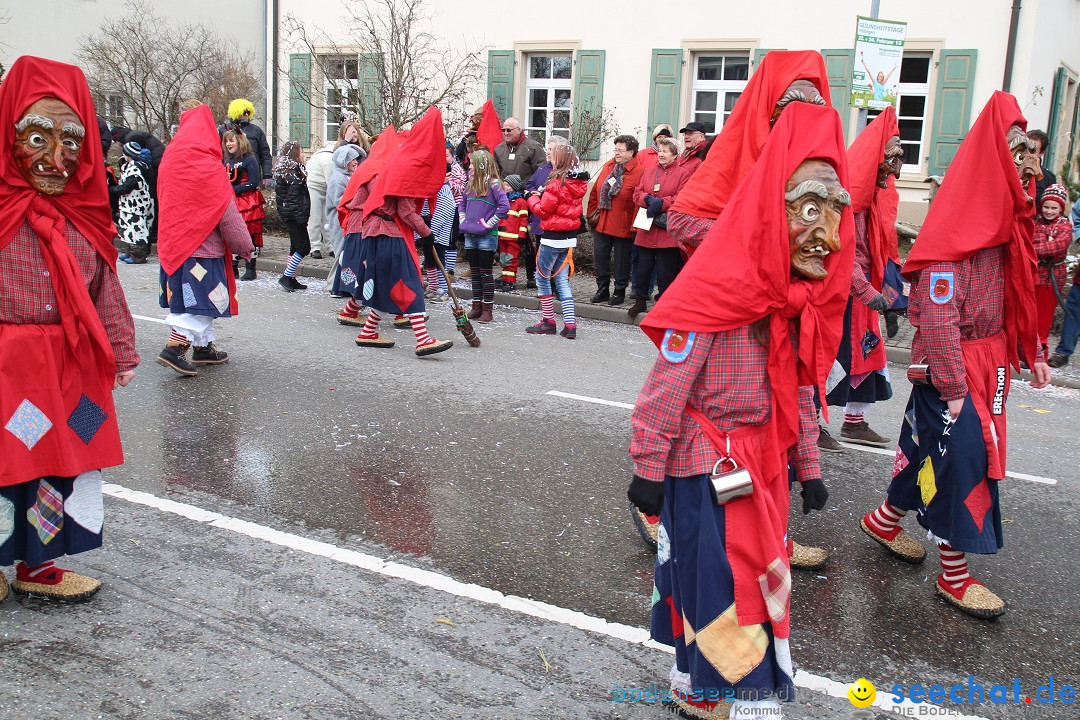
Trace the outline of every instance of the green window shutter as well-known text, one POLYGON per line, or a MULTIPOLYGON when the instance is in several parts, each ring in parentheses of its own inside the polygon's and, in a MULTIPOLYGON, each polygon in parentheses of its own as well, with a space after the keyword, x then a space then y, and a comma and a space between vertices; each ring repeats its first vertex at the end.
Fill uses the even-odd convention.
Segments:
POLYGON ((1049 138, 1044 160, 1046 167, 1053 172, 1057 165, 1057 155, 1058 137, 1067 87, 1067 74, 1064 67, 1059 67, 1056 72, 1053 90, 1050 105, 1048 124, 1046 132, 1049 138))
POLYGON ((599 160, 600 143, 604 139, 600 136, 602 128, 603 92, 606 50, 578 50, 576 60, 576 68, 572 101, 574 116, 574 123, 588 138, 587 147, 578 148, 584 160, 599 160), (582 124, 590 124, 585 121, 592 121, 590 128, 583 128, 582 124))
POLYGON ((514 68, 515 63, 513 50, 502 51, 498 50, 489 50, 487 96, 491 99, 500 118, 505 119, 513 115, 514 68))
POLYGON ((290 54, 289 77, 289 139, 297 140, 305 147, 310 146, 311 138, 311 105, 310 101, 311 87, 311 55, 307 53, 290 54))
POLYGON ((1067 155, 1063 160, 1071 165, 1072 169, 1075 170, 1075 152, 1077 136, 1080 131, 1080 92, 1077 92, 1074 104, 1072 126, 1069 136, 1069 142, 1067 155))
POLYGON ((850 122, 850 101, 852 70, 854 59, 854 49, 827 49, 821 51, 825 64, 827 76, 830 88, 830 102, 840 115, 845 139, 848 138, 850 122))
POLYGON ((679 49, 652 49, 651 74, 647 130, 647 144, 658 124, 670 124, 675 131, 679 128, 679 108, 681 101, 681 85, 683 58, 683 51, 679 49))
POLYGON ((370 133, 380 133, 384 126, 382 108, 382 71, 381 58, 378 53, 359 54, 359 103, 358 112, 362 126, 370 133))
POLYGON ((928 168, 928 175, 944 175, 969 128, 977 53, 975 49, 961 50, 942 50, 940 55, 934 105, 928 168))
POLYGON ((753 67, 755 71, 759 66, 761 61, 765 56, 768 53, 775 49, 761 48, 755 50, 753 60, 753 67))

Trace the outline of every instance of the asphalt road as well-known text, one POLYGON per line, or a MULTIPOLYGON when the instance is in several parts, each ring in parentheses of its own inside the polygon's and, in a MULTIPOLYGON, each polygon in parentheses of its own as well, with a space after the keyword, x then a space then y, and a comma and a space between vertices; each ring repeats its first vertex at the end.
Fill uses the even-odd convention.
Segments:
MULTIPOLYGON (((291 534, 285 543, 267 541, 267 531, 238 532, 227 523, 200 522, 118 497, 109 498, 106 548, 71 561, 107 583, 92 603, 70 609, 10 600, 0 607, 0 717, 276 717, 662 718, 657 704, 612 702, 612 687, 664 686, 671 655, 619 637, 622 626, 646 627, 653 558, 632 527, 627 512, 629 409, 656 353, 638 328, 582 320, 577 341, 523 333, 538 314, 497 307, 494 324, 479 328, 482 348, 470 349, 454 330, 448 307, 431 307, 433 335, 456 339, 452 351, 426 359, 414 358, 411 332, 383 328, 399 345, 389 351, 356 348, 355 331, 332 320, 340 304, 321 292, 283 294, 271 275, 240 286, 241 316, 219 323, 219 346, 232 360, 188 380, 152 362, 167 337, 157 305, 157 266, 121 267, 144 361, 133 384, 116 395, 127 462, 106 475, 111 483, 291 534), (480 589, 457 595, 322 556, 304 543, 314 541, 449 576, 480 589), (582 631, 571 610, 619 624, 611 631, 582 631), (484 588, 515 597, 509 609, 477 600, 484 588), (515 598, 533 599, 566 610, 533 612, 515 598), (549 394, 554 391, 616 403, 601 404, 549 394)), ((971 716, 1074 718, 1074 706, 1022 703, 1053 675, 1058 687, 1080 681, 1077 583, 1078 391, 1060 388, 1038 391, 1016 382, 1009 403, 1009 471, 1031 479, 1009 479, 1001 489, 1007 548, 997 556, 972 558, 972 572, 1009 601, 1010 614, 991 624, 962 616, 934 596, 935 562, 914 568, 890 561, 856 527, 859 516, 879 503, 891 472, 892 456, 849 450, 822 460, 832 495, 825 513, 791 517, 794 538, 829 547, 834 557, 824 572, 795 575, 792 640, 801 685, 830 691, 866 676, 884 696, 893 684, 968 682, 1022 685, 1021 705, 946 705, 971 716)), ((785 718, 850 718, 850 702, 806 689, 785 718)), ((900 369, 892 367, 897 396, 872 410, 870 423, 895 438, 908 390, 900 369)))

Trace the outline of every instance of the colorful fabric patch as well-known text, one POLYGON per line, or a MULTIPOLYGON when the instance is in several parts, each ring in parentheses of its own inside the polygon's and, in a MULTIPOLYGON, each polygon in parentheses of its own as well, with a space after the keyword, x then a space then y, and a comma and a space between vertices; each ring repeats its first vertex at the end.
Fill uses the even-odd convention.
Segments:
POLYGON ((63 499, 60 491, 44 479, 39 479, 35 502, 27 511, 27 520, 37 531, 40 540, 45 546, 56 537, 63 525, 63 499))
POLYGON ((403 313, 406 312, 418 294, 408 286, 403 280, 399 279, 390 292, 390 299, 400 308, 403 313))
POLYGON ((667 562, 671 556, 671 546, 669 536, 663 523, 661 522, 658 527, 657 538, 657 562, 662 565, 667 562))
POLYGON ((989 490, 987 480, 983 479, 979 484, 975 486, 964 500, 964 504, 971 516, 980 534, 983 532, 984 524, 988 510, 992 507, 993 503, 989 490))
POLYGON ((370 300, 373 296, 374 292, 374 279, 368 279, 365 283, 363 287, 363 297, 366 301, 370 300))
POLYGON ((839 361, 834 360, 834 363, 826 380, 825 387, 827 394, 832 392, 840 383, 847 376, 847 372, 839 361))
POLYGON ((69 417, 67 423, 72 430, 76 433, 85 444, 89 444, 108 416, 100 407, 84 394, 82 395, 78 404, 69 417))
POLYGON ((735 606, 733 602, 724 613, 696 632, 696 643, 700 652, 713 667, 729 683, 734 684, 745 677, 764 660, 769 643, 769 639, 762 624, 739 626, 735 606))
POLYGON ((103 526, 104 512, 101 471, 94 470, 80 474, 74 479, 72 491, 64 502, 64 511, 67 517, 90 532, 96 534, 100 534, 103 526))
POLYGON ((654 584, 651 601, 651 605, 654 605, 661 601, 661 597, 658 589, 654 584))
POLYGON ((53 424, 43 412, 27 399, 24 399, 4 427, 25 444, 28 450, 32 450, 37 443, 49 430, 53 424))
POLYGON ((696 333, 678 330, 668 329, 665 334, 660 348, 662 356, 670 363, 681 363, 688 357, 692 350, 696 337, 696 333))
POLYGON ((900 299, 901 295, 897 290, 890 286, 883 284, 881 291, 883 296, 891 308, 893 307, 896 301, 900 299))
POLYGON ((355 286, 356 276, 354 272, 351 268, 346 267, 341 270, 340 278, 343 285, 355 286))
POLYGON ((905 413, 905 421, 911 429, 911 437, 913 442, 917 447, 919 444, 918 427, 916 421, 916 417, 914 407, 905 413))
POLYGON ((936 304, 941 305, 945 304, 952 300, 954 296, 955 273, 951 271, 931 272, 929 293, 931 301, 936 304))
POLYGON ((190 283, 183 283, 182 287, 184 307, 195 307, 198 303, 195 293, 190 283))
POLYGON ((10 539, 14 533, 15 519, 15 506, 13 502, 4 497, 0 496, 0 545, 2 545, 10 539))
POLYGON ((924 460, 918 474, 917 483, 920 489, 922 502, 924 506, 928 506, 937 493, 936 480, 936 475, 931 457, 927 456, 924 460))
POLYGON ((203 278, 207 273, 207 270, 200 264, 196 262, 191 269, 190 273, 196 280, 201 282, 203 278))
POLYGON ((767 612, 774 622, 782 622, 787 615, 790 601, 792 583, 790 570, 782 558, 776 558, 758 578, 759 586, 766 603, 767 612))
POLYGON ((212 302, 219 312, 224 313, 230 306, 228 290, 224 283, 220 283, 208 294, 208 299, 212 302))
POLYGON ((910 460, 898 445, 896 452, 892 477, 896 477, 901 472, 910 464, 910 460))
POLYGON ((871 353, 880 345, 881 340, 878 336, 874 334, 872 330, 867 329, 864 334, 860 342, 862 353, 864 359, 868 358, 871 353))

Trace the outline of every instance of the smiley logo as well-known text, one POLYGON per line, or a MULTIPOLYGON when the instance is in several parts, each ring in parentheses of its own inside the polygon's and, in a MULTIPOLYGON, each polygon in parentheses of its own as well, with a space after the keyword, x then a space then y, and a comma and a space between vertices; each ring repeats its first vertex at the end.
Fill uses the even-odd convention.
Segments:
POLYGON ((876 689, 873 684, 864 678, 860 678, 850 685, 848 691, 848 697, 853 706, 860 709, 869 707, 874 701, 876 697, 876 689))

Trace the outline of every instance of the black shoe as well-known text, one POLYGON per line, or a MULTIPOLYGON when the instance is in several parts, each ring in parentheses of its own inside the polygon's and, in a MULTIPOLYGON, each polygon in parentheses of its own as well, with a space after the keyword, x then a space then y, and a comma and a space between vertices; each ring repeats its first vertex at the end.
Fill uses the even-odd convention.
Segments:
POLYGON ((529 289, 537 289, 537 286, 534 279, 528 279, 526 284, 526 288, 529 289))
POLYGON ((611 296, 610 295, 609 288, 605 286, 604 288, 599 288, 590 300, 591 303, 596 304, 604 302, 609 300, 611 296))
POLYGON ((315 250, 310 253, 310 257, 313 259, 321 259, 324 257, 323 256, 320 250, 315 250))
POLYGON ((195 347, 192 356, 191 363, 196 366, 205 365, 215 365, 222 364, 228 361, 228 355, 226 352, 217 350, 213 343, 211 343, 204 347, 195 347))
POLYGON ((898 313, 892 310, 888 310, 884 312, 886 325, 887 337, 891 339, 897 335, 898 331, 898 313))
POLYGON ((609 300, 608 304, 612 306, 619 306, 625 303, 625 291, 620 291, 616 290, 609 300))
POLYGON ((1069 363, 1069 357, 1056 352, 1051 355, 1048 361, 1048 365, 1052 368, 1059 368, 1063 367, 1069 363))
POLYGON ((198 370, 193 364, 189 362, 185 356, 189 345, 169 342, 156 359, 157 363, 172 369, 184 376, 192 377, 198 375, 198 370))
POLYGON ((288 292, 292 292, 298 290, 305 290, 309 287, 298 282, 295 277, 287 276, 282 275, 278 282, 281 287, 288 292))
POLYGON ((341 292, 337 292, 331 291, 329 296, 336 298, 345 298, 353 296, 349 293, 341 292))
POLYGON ((636 318, 641 313, 647 309, 647 301, 641 297, 637 297, 628 312, 629 317, 632 319, 636 318))
POLYGON ((560 335, 565 338, 573 340, 576 339, 576 325, 574 326, 566 326, 560 331, 560 335))
POLYGON ((256 259, 245 261, 245 272, 239 279, 242 281, 251 281, 256 279, 256 259))

